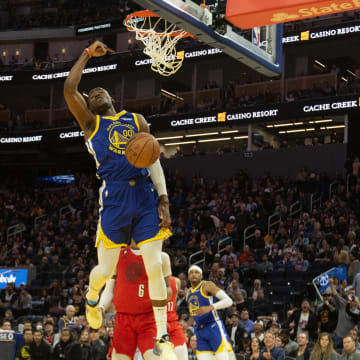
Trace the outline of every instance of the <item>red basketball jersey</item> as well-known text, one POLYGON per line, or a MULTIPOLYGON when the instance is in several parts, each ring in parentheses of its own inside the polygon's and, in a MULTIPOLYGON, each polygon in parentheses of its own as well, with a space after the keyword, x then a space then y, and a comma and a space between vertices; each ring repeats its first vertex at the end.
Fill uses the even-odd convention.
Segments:
POLYGON ((128 314, 137 314, 152 313, 153 311, 148 289, 148 281, 142 257, 141 255, 135 255, 132 251, 129 246, 121 250, 117 266, 117 273, 113 301, 116 312, 128 314))
POLYGON ((172 295, 171 299, 167 302, 167 321, 177 321, 178 319, 176 303, 177 294, 176 281, 175 277, 171 275, 170 280, 170 284, 172 291, 172 295))

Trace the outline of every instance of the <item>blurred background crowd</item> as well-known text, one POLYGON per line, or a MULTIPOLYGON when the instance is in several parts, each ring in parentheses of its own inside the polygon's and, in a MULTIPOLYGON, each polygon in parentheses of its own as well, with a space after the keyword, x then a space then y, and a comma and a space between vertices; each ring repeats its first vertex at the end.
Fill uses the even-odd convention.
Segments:
MULTIPOLYGON (((349 188, 340 180, 336 190, 329 194, 329 185, 333 180, 322 174, 302 169, 295 179, 265 175, 259 178, 251 178, 241 170, 235 178, 220 183, 197 176, 188 184, 177 174, 166 174, 171 206, 173 236, 165 242, 164 249, 171 255, 173 274, 180 278, 182 283, 177 303, 180 321, 188 340, 189 352, 193 343, 193 320, 189 316, 185 298, 187 287, 187 269, 190 263, 198 262, 205 270, 204 277, 226 291, 234 301, 233 307, 221 313, 238 356, 252 356, 256 337, 261 348, 265 329, 271 329, 277 336, 276 340, 290 357, 299 358, 295 350, 304 349, 301 344, 303 331, 307 342, 315 344, 321 332, 327 332, 337 351, 342 348, 342 338, 351 332, 357 340, 360 303, 358 297, 359 246, 360 182, 356 160, 349 178, 349 188), (328 286, 323 293, 323 299, 316 295, 312 279, 331 268, 344 266, 347 270, 347 280, 332 279, 333 288, 328 286), (323 202, 311 205, 310 195, 317 191, 324 195, 323 202), (279 214, 278 221, 269 227, 268 218, 275 213, 279 214), (251 238, 244 237, 244 230, 253 225, 251 238), (290 209, 296 201, 300 210, 294 214, 290 209)), ((47 346, 56 359, 60 358, 57 352, 81 351, 83 359, 104 359, 113 333, 113 314, 109 312, 105 326, 97 331, 89 329, 84 314, 84 296, 89 273, 96 261, 94 243, 97 221, 97 181, 87 174, 77 174, 73 184, 52 186, 19 178, 2 178, 0 193, 0 210, 1 262, 5 267, 29 267, 31 281, 18 287, 10 282, 0 293, 0 307, 3 329, 23 333, 32 353, 40 346, 47 346), (25 230, 9 236, 6 229, 16 224, 23 224, 25 230)), ((31 360, 43 359, 42 355, 32 355, 31 360)))

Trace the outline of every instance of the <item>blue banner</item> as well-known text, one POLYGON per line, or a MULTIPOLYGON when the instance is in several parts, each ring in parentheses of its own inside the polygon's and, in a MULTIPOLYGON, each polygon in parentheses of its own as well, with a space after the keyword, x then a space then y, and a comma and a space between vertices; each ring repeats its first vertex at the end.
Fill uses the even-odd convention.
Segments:
POLYGON ((48 182, 53 182, 57 184, 67 184, 74 183, 75 181, 75 176, 73 175, 60 175, 56 176, 51 176, 39 178, 38 180, 48 182))
POLYGON ((16 286, 19 286, 23 283, 27 284, 28 276, 28 269, 0 269, 0 289, 4 289, 7 285, 9 283, 15 283, 16 286))
POLYGON ((321 292, 325 291, 329 286, 329 279, 334 276, 336 276, 340 282, 343 280, 347 280, 347 269, 344 265, 343 267, 338 267, 331 269, 327 272, 319 277, 318 279, 319 287, 321 292))

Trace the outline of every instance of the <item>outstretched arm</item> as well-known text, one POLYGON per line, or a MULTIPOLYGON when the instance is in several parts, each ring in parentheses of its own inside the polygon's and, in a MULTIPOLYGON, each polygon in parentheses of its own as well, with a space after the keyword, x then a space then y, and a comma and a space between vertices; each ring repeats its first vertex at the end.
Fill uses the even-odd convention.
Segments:
POLYGON ((92 56, 96 57, 105 55, 108 51, 112 51, 104 44, 99 41, 96 41, 84 50, 72 68, 64 84, 64 96, 67 104, 71 112, 78 122, 81 128, 85 133, 85 137, 91 134, 95 127, 95 122, 96 116, 89 110, 85 100, 78 90, 78 86, 81 79, 82 73, 88 61, 92 56))

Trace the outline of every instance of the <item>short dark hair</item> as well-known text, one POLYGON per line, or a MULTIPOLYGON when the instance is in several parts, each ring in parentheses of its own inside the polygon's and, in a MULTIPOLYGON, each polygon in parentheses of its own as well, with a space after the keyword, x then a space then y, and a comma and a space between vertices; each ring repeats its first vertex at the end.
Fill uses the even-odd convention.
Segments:
POLYGON ((305 330, 303 331, 302 331, 296 335, 298 336, 302 334, 304 334, 306 337, 308 341, 309 339, 309 332, 305 330))
POLYGON ((343 341, 345 338, 351 338, 351 340, 355 343, 356 340, 354 338, 351 334, 347 334, 347 335, 343 337, 343 341))
POLYGON ((23 332, 24 336, 26 332, 31 332, 31 335, 33 333, 32 329, 24 329, 23 332))

